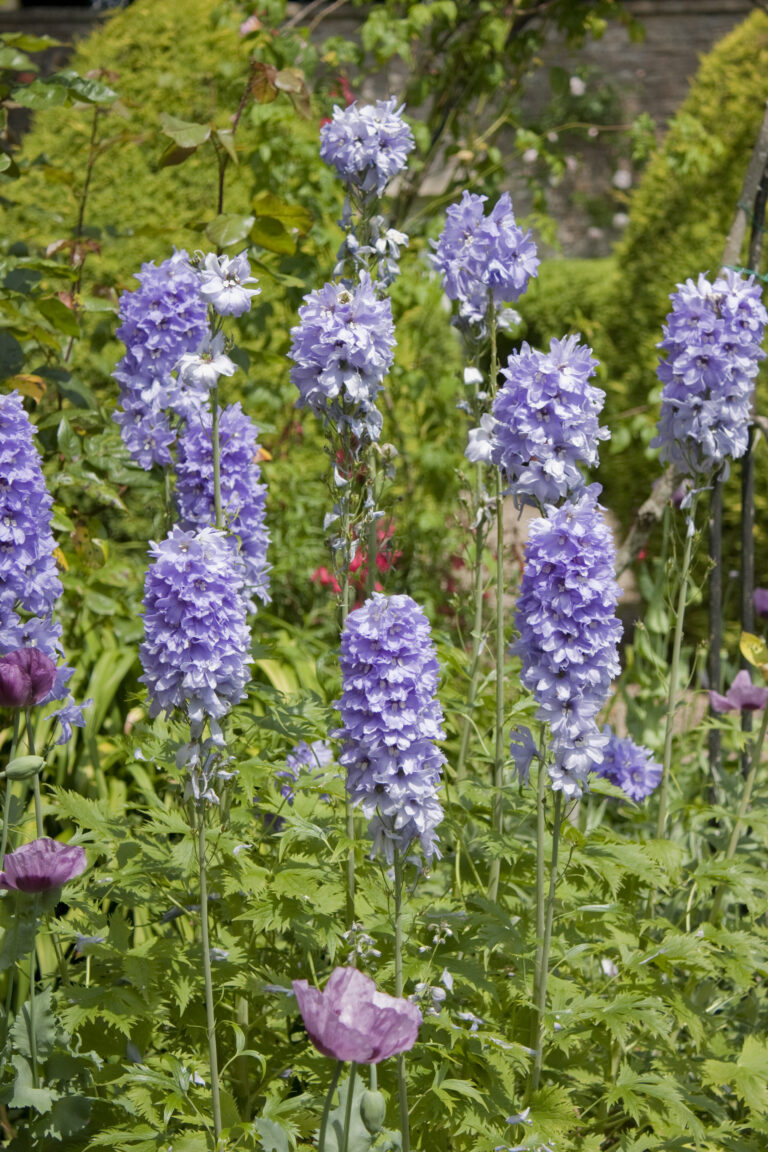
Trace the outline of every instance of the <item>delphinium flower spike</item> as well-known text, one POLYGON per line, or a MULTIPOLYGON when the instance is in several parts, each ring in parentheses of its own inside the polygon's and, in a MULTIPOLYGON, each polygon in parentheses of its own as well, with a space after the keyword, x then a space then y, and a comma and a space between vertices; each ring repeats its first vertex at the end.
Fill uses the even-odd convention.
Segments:
POLYGON ((126 352, 113 373, 120 385, 119 410, 114 416, 128 450, 140 466, 148 470, 155 464, 166 466, 172 465, 171 448, 177 437, 170 418, 188 401, 188 385, 173 373, 181 357, 196 352, 209 335, 206 303, 201 294, 200 275, 190 266, 186 251, 179 251, 160 264, 145 263, 137 277, 141 287, 120 297, 119 312, 122 323, 116 334, 126 346, 126 352))
POLYGON ((522 659, 521 680, 538 701, 538 718, 548 723, 551 732, 549 773, 552 787, 571 799, 581 794, 590 770, 600 762, 607 738, 600 734, 595 719, 607 697, 610 684, 619 669, 617 647, 622 627, 614 611, 621 592, 614 578, 614 545, 611 531, 603 519, 597 499, 599 486, 593 484, 561 507, 547 506, 545 516, 532 523, 525 551, 525 563, 515 617, 519 634, 511 650, 522 659))
MULTIPOLYGON (((243 590, 250 610, 255 611, 255 598, 266 604, 269 600, 269 582, 267 556, 269 534, 266 524, 266 487, 261 482, 261 470, 258 463, 258 428, 236 403, 221 410, 219 420, 221 505, 229 542, 242 564, 243 590)), ((175 494, 180 527, 186 531, 195 531, 215 523, 212 416, 206 408, 189 417, 179 439, 176 473, 177 478, 175 494)))
POLYGON ((443 815, 438 793, 444 757, 433 741, 443 738, 441 706, 435 697, 439 668, 430 634, 429 623, 421 608, 409 596, 375 594, 347 617, 341 643, 342 696, 338 702, 343 726, 337 733, 344 742, 338 762, 347 769, 347 788, 353 803, 369 818, 374 852, 392 862, 396 849, 404 856, 413 841, 418 841, 428 861, 436 851, 436 829, 443 815))
MULTIPOLYGON (((76 725, 83 726, 82 706, 75 705, 66 687, 74 671, 62 658, 61 627, 53 618, 55 603, 63 591, 54 555, 56 544, 51 529, 52 499, 47 489, 34 439, 37 430, 29 419, 18 392, 0 396, 0 583, 0 657, 26 649, 38 651, 56 666, 55 677, 49 691, 34 702, 41 704, 66 699, 67 714, 76 725)), ((72 731, 64 728, 57 742, 63 743, 72 731)))
POLYGON ((308 406, 341 433, 347 428, 355 443, 355 456, 364 447, 379 440, 383 419, 375 404, 385 376, 393 362, 395 342, 390 299, 377 297, 375 288, 367 274, 362 274, 359 283, 330 283, 306 296, 304 305, 299 310, 299 324, 291 330, 292 344, 289 354, 294 362, 290 377, 300 392, 297 407, 308 406))
POLYGON ((408 155, 416 145, 410 128, 402 118, 403 106, 397 107, 396 97, 384 101, 378 99, 374 105, 360 105, 356 102, 344 108, 334 107, 332 120, 321 128, 320 156, 325 162, 334 167, 348 188, 363 196, 371 194, 380 197, 393 177, 406 167, 408 155))
POLYGON ((577 492, 585 483, 580 467, 597 465, 597 441, 609 438, 609 430, 599 427, 598 418, 606 394, 588 382, 598 364, 588 347, 579 343, 578 335, 559 340, 552 339, 549 353, 538 352, 525 343, 509 356, 506 368, 500 370, 505 382, 496 395, 492 410, 493 421, 490 433, 490 459, 501 471, 511 491, 520 503, 554 504, 577 492))
POLYGON ((606 725, 603 730, 608 740, 603 752, 603 760, 597 768, 598 774, 621 789, 633 800, 642 801, 652 793, 661 781, 662 767, 653 759, 650 751, 627 737, 619 737, 606 725))
POLYGON ((754 279, 729 270, 711 283, 701 274, 696 282, 689 278, 671 298, 674 309, 668 314, 660 347, 666 353, 657 370, 663 389, 658 432, 651 445, 659 448, 661 460, 692 476, 710 476, 722 469, 727 473, 729 459, 737 459, 746 452, 754 380, 761 360, 766 356, 761 346, 768 315, 762 303, 760 286, 754 279))

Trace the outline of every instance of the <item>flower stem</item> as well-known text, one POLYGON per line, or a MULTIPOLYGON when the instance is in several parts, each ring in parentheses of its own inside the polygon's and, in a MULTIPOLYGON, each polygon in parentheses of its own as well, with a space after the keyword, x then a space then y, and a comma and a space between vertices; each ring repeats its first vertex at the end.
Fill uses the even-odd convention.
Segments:
MULTIPOLYGON (((496 700, 492 824, 498 853, 503 829, 503 772, 505 760, 504 749, 504 675, 505 653, 504 616, 504 535, 503 512, 503 486, 501 472, 498 466, 495 470, 496 557, 496 700)), ((498 365, 496 315, 492 300, 489 306, 489 328, 491 340, 490 395, 495 396, 498 365)), ((492 860, 488 890, 488 899, 496 902, 500 878, 501 860, 499 854, 492 860)))
MULTIPOLYGON (((403 877, 402 861, 399 849, 395 847, 394 858, 395 945, 395 996, 399 998, 403 997, 403 944, 402 911, 403 877)), ((401 1129, 401 1152, 410 1152, 409 1122, 407 1088, 405 1065, 405 1056, 402 1052, 397 1055, 398 1094, 401 1129)))
POLYGON ((211 390, 212 432, 212 452, 213 472, 215 525, 217 529, 223 529, 224 523, 221 494, 220 446, 219 425, 220 412, 218 398, 218 387, 214 386, 211 390))
POLYGON ((320 1126, 318 1145, 318 1152, 325 1152, 325 1144, 328 1121, 334 1095, 343 1066, 343 1061, 339 1060, 335 1066, 329 1090, 327 1094, 320 1126))
POLYGON ((198 840, 202 954, 205 988, 205 1002, 210 1065, 213 1120, 215 1136, 217 1140, 221 1134, 222 1126, 215 1021, 208 921, 208 896, 206 858, 206 807, 201 806, 199 817, 198 840))
POLYGON ((695 529, 695 512, 696 496, 692 500, 686 530, 686 537, 680 579, 680 587, 677 608, 669 684, 664 746, 663 769, 661 784, 657 828, 658 839, 664 839, 666 832, 668 805, 669 781, 671 766, 674 717, 685 611, 687 599, 689 577, 695 529))
MULTIPOLYGON (((557 791, 554 795, 554 806, 552 840, 552 850, 548 890, 543 919, 543 936, 538 964, 536 984, 536 1029, 537 1033, 530 1088, 532 1093, 536 1091, 539 1084, 543 1060, 543 1028, 547 989, 549 958, 556 891, 559 843, 562 811, 562 791, 557 791)), ((539 879, 537 866, 537 897, 539 890, 539 879)), ((539 910, 537 905, 537 928, 539 910)), ((542 765, 541 773, 546 771, 542 765)), ((540 817, 543 811, 542 803, 540 817)), ((543 876, 541 886, 543 890, 543 876)))
MULTIPOLYGON (((2 868, 8 844, 9 825, 12 796, 12 782, 6 779, 3 809, 3 817, 2 830, 0 834, 0 870, 2 868)), ((19 710, 14 710, 13 732, 9 762, 16 758, 19 732, 19 710)))
MULTIPOLYGON (((757 739, 753 747, 749 770, 745 783, 738 812, 732 831, 725 857, 726 861, 731 860, 735 854, 738 844, 742 827, 749 805, 756 777, 761 761, 762 750, 768 728, 768 706, 764 710, 761 725, 757 739)), ((711 922, 716 924, 719 918, 726 885, 722 882, 717 888, 710 917, 711 922)))
MULTIPOLYGON (((35 772, 33 779, 33 787, 36 827, 36 837, 41 840, 44 836, 44 829, 42 813, 42 808, 39 773, 35 772)), ((35 751, 34 733, 32 721, 32 708, 26 710, 26 724, 28 751, 30 756, 35 756, 35 751)))
POLYGON ((356 1063, 352 1061, 348 1081, 343 1140, 341 1148, 341 1152, 348 1152, 352 1107, 357 1067, 356 1063))
POLYGON ((467 710, 463 718, 459 750, 456 767, 456 777, 459 781, 465 777, 465 766, 470 743, 471 733, 480 672, 480 655, 483 642, 483 592, 482 561, 485 533, 484 525, 479 516, 483 494, 483 464, 479 462, 476 465, 475 490, 475 507, 478 518, 474 533, 475 549, 473 568, 473 583, 474 617, 472 635, 472 645, 466 706, 467 710))

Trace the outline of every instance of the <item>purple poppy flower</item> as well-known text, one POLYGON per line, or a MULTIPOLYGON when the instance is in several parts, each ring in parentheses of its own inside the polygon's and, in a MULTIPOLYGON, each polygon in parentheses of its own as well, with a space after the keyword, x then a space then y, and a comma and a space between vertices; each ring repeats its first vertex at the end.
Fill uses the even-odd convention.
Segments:
POLYGON ((38 704, 50 693, 56 678, 56 664, 46 653, 37 648, 30 647, 17 649, 8 653, 0 659, 0 707, 13 708, 27 708, 38 704))
POLYGON ((48 838, 41 838, 26 844, 5 856, 5 870, 0 873, 0 889, 13 890, 33 894, 42 893, 62 886, 83 872, 88 864, 83 847, 61 843, 48 838))
POLYGON ((715 712, 722 713, 745 710, 750 711, 758 711, 764 708, 768 699, 768 688, 763 688, 752 684, 750 675, 748 671, 742 670, 736 676, 726 694, 723 695, 711 689, 709 693, 711 707, 715 712))
POLYGON ((764 588, 755 588, 753 601, 756 614, 760 616, 768 616, 768 589, 764 588))
POLYGON ((293 987, 307 1032, 313 1044, 322 1054, 338 1060, 360 1063, 376 1063, 398 1053, 411 1049, 415 1043, 422 1018, 420 1010, 411 1001, 381 993, 372 979, 355 968, 336 967, 331 975, 323 991, 309 985, 306 980, 293 981, 293 987))

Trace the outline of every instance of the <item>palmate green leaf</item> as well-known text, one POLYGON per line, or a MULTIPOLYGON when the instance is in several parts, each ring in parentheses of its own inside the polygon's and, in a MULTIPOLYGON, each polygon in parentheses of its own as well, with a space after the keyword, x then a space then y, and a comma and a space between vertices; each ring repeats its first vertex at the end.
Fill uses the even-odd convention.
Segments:
POLYGON ((138 1124, 132 1121, 129 1128, 109 1128, 89 1136, 91 1148, 107 1148, 116 1152, 157 1152, 160 1133, 157 1128, 146 1124, 138 1124))
POLYGON ((768 1116, 768 1078, 765 1073, 768 1068, 768 1040, 755 1036, 750 1036, 745 1039, 741 1053, 735 1062, 730 1061, 710 1060, 705 1061, 702 1070, 702 1079, 704 1083, 716 1088, 729 1087, 752 1109, 761 1115, 768 1116))
POLYGON ((12 1086, 3 1090, 0 1098, 4 1104, 11 1108, 30 1108, 39 1113, 45 1113, 50 1111, 59 1094, 54 1090, 43 1087, 34 1087, 34 1081, 31 1063, 28 1058, 17 1053, 11 1060, 16 1073, 12 1086))
POLYGON ((705 1134, 701 1121, 684 1102, 680 1088, 671 1078, 651 1072, 635 1073, 626 1062, 621 1067, 614 1086, 608 1088, 605 1099, 609 1106, 619 1102, 638 1124, 654 1114, 660 1114, 697 1138, 703 1138, 705 1134))

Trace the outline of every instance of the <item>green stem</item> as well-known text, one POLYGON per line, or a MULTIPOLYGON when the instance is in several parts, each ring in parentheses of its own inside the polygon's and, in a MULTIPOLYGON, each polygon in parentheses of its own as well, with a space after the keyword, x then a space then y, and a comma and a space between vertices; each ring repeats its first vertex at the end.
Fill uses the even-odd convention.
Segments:
MULTIPOLYGON (((6 779, 3 809, 3 819, 2 830, 0 834, 0 869, 2 869, 8 843, 10 812, 12 797, 12 782, 6 779)), ((20 714, 18 710, 14 711, 13 734, 9 762, 15 759, 17 750, 19 731, 20 714)))
MULTIPOLYGON (((41 840, 44 836, 44 829, 42 813, 42 807, 39 772, 36 772, 33 777, 33 787, 36 827, 36 837, 41 840)), ((35 749, 34 734, 32 720, 32 708, 26 710, 26 725, 28 752, 30 756, 35 756, 35 749)))
MULTIPOLYGON (((403 937, 402 914, 403 877, 402 862, 399 850, 395 847, 394 860, 395 944, 395 996, 399 998, 403 997, 403 937)), ((397 1055, 398 1094, 401 1129, 401 1152, 410 1152, 409 1122, 407 1088, 405 1065, 405 1056, 402 1052, 397 1055)))
POLYGON ((694 537, 696 497, 692 501, 686 528, 686 538, 680 580, 680 587, 677 607, 669 685, 665 733, 663 767, 660 794, 657 829, 657 835, 659 839, 665 838, 668 809, 669 782, 671 767, 674 717, 685 611, 687 601, 688 585, 694 537))
MULTIPOLYGON (((748 810, 756 777, 761 761, 762 750, 768 728, 768 707, 765 707, 757 740, 754 745, 748 774, 745 783, 738 812, 732 831, 725 857, 727 862, 734 857, 738 845, 742 826, 748 810)), ((723 898, 726 888, 726 884, 722 883, 717 888, 710 917, 711 922, 716 924, 719 919, 723 898)))
POLYGON ((356 1063, 352 1062, 348 1081, 344 1128, 343 1140, 341 1148, 341 1152, 348 1152, 350 1128, 351 1124, 352 1105, 357 1067, 356 1063))
MULTIPOLYGON (((342 634, 350 609, 350 600, 351 586, 350 572, 352 541, 352 520, 350 502, 350 488, 352 481, 353 458, 351 449, 349 429, 345 426, 342 433, 342 464, 346 481, 340 497, 340 507, 341 531, 343 543, 343 563, 340 610, 342 634)), ((346 825, 347 837, 350 842, 346 865, 347 882, 346 901, 346 920, 348 929, 353 929, 355 917, 356 866, 354 845, 355 837, 354 811, 348 793, 346 799, 346 825)))
POLYGON ((551 864, 545 914, 544 933, 541 951, 540 968, 537 989, 536 1013, 537 1017, 537 1040, 531 1079, 531 1093, 535 1092, 539 1084, 543 1060, 543 1030, 547 988, 549 959, 557 879, 558 854, 562 811, 562 791, 557 791, 554 795, 554 804, 551 864))
POLYGON ((217 529, 224 529, 224 522, 221 493, 220 451, 219 418, 218 387, 214 386, 211 390, 212 436, 213 475, 214 489, 214 503, 215 525, 217 529))
MULTIPOLYGON (((547 769, 542 758, 539 762, 536 805, 537 821, 536 858, 536 950, 534 968, 534 1005, 539 1003, 539 986, 541 975, 541 963, 545 932, 545 849, 546 827, 546 795, 547 769)), ((536 1049, 539 1035, 539 1019, 534 1013, 531 1032, 531 1047, 536 1049)))
MULTIPOLYGON (((36 937, 33 941, 30 955, 29 978, 30 989, 29 994, 29 1005, 30 1003, 28 1026, 32 1070, 33 1088, 39 1088, 39 1078, 36 1035, 35 1006, 36 964, 36 937)), ((35 921, 37 926, 37 909, 35 909, 35 921)))
POLYGON ((336 1089, 343 1065, 343 1061, 339 1060, 336 1064, 329 1089, 327 1094, 320 1126, 318 1146, 318 1152, 325 1152, 325 1144, 327 1127, 334 1094, 336 1089))
MULTIPOLYGON (((503 829, 503 773, 505 760, 504 749, 504 677, 505 655, 504 614, 504 535, 503 512, 503 484, 500 470, 497 466, 495 470, 496 557, 496 688, 495 743, 493 773, 492 827, 496 840, 496 851, 500 851, 500 841, 503 829)), ((493 301, 489 300, 488 318, 491 346, 489 391, 491 398, 495 397, 498 369, 496 311, 493 301)), ((488 897, 492 902, 497 900, 501 866, 501 858, 497 855, 491 862, 488 897)))
POLYGON ((482 560, 485 533, 483 524, 479 519, 479 511, 482 505, 483 487, 483 463, 477 463, 475 481, 475 509, 478 519, 475 529, 475 551, 473 567, 473 587, 474 615, 472 637, 472 646, 469 675, 469 684, 466 703, 467 711, 463 718, 460 742, 456 768, 456 776, 459 781, 465 777, 465 766, 469 748, 480 673, 480 657, 483 640, 483 593, 482 560))
POLYGON ((222 1127, 215 1020, 208 920, 208 898, 206 856, 206 810, 202 806, 199 815, 198 843, 201 923, 201 936, 203 967, 205 987, 205 1001, 211 1080, 211 1089, 214 1131, 217 1141, 221 1134, 222 1127))

